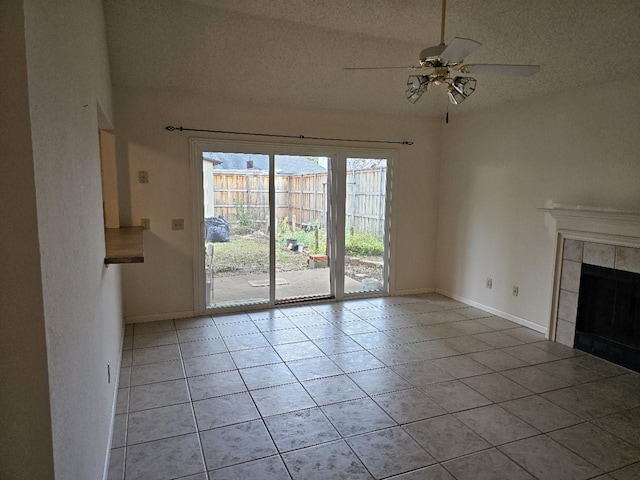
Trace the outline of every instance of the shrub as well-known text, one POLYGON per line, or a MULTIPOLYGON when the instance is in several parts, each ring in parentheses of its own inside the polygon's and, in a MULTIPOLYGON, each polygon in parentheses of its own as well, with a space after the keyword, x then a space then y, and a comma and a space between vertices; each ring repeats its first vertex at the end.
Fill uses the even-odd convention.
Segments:
POLYGON ((384 254, 384 245, 383 241, 368 233, 362 232, 355 232, 351 235, 347 235, 345 246, 345 253, 353 255, 378 256, 384 254))
POLYGON ((245 207, 244 205, 234 201, 234 212, 232 216, 235 224, 234 233, 239 234, 244 234, 253 232, 255 229, 255 220, 252 215, 249 208, 245 207))

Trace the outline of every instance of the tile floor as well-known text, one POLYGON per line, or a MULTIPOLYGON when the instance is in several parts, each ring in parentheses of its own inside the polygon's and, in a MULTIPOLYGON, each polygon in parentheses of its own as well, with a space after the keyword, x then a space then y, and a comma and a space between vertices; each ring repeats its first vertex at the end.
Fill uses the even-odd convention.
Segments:
POLYGON ((547 340, 539 333, 436 294, 413 297, 393 297, 229 315, 131 325, 126 329, 109 475, 110 480, 334 479, 462 480, 507 479, 573 480, 592 479, 640 480, 640 375, 547 340))

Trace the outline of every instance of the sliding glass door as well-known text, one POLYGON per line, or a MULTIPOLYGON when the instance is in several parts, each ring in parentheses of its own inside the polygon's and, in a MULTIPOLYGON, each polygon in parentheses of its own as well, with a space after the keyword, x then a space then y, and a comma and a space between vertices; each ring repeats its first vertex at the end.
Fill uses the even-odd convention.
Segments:
POLYGON ((206 308, 270 303, 270 261, 269 194, 270 160, 269 155, 259 154, 216 152, 204 152, 202 156, 203 186, 203 206, 204 242, 205 302, 206 308))
POLYGON ((293 301, 307 299, 330 298, 332 294, 329 263, 330 253, 330 228, 329 201, 331 192, 330 175, 330 157, 275 155, 275 192, 276 244, 275 267, 276 271, 275 298, 276 302, 293 301))
POLYGON ((386 235, 387 159, 381 158, 361 158, 347 157, 346 162, 345 228, 344 246, 345 250, 345 275, 344 290, 345 294, 361 292, 381 292, 385 290, 387 247, 386 235))
POLYGON ((246 145, 192 140, 194 181, 198 183, 194 197, 198 221, 194 284, 196 285, 195 300, 199 312, 213 309, 276 305, 294 302, 384 294, 388 292, 390 159, 386 155, 349 155, 349 151, 246 145))

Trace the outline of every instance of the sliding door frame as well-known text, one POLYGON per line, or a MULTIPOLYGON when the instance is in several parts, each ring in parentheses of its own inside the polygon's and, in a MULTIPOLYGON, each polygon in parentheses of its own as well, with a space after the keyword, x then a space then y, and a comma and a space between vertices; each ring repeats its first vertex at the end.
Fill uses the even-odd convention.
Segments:
MULTIPOLYGON (((394 234, 391 229, 393 205, 393 164, 397 149, 374 149, 358 147, 333 146, 316 144, 308 145, 293 143, 250 142, 223 140, 212 138, 189 138, 190 150, 193 253, 193 310, 197 314, 271 308, 281 305, 276 299, 275 243, 276 239, 275 196, 275 157, 279 155, 290 155, 328 157, 331 164, 329 168, 327 208, 330 225, 330 243, 329 247, 333 257, 330 270, 330 298, 318 300, 314 303, 322 303, 354 298, 385 296, 394 291, 395 275, 394 234), (204 249, 202 239, 204 235, 204 203, 202 157, 203 152, 242 153, 268 155, 270 168, 269 175, 270 242, 269 263, 270 289, 268 302, 251 305, 242 305, 227 307, 207 308, 205 301, 204 249), (346 158, 382 158, 387 160, 384 241, 385 248, 384 277, 384 285, 381 291, 344 294, 344 289, 346 166, 346 158)), ((315 301, 302 298, 301 302, 313 303, 315 301)))

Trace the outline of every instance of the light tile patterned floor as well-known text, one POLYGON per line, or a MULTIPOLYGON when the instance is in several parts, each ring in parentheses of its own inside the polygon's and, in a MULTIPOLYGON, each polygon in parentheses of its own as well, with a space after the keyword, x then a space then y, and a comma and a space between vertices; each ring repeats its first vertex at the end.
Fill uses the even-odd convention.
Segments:
POLYGON ((437 294, 410 297, 393 297, 211 317, 130 325, 126 329, 109 476, 110 480, 336 479, 461 480, 505 479, 578 480, 595 478, 623 480, 640 479, 640 375, 545 339, 541 334, 437 294))

